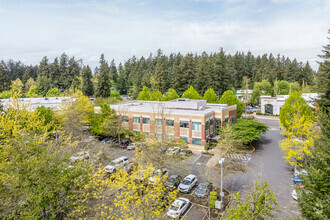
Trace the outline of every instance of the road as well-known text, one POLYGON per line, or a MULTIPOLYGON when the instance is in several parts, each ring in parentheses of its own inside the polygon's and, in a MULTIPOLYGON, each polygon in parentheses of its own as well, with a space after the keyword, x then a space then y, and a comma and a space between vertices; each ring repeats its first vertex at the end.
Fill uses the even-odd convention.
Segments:
POLYGON ((275 213, 276 219, 289 219, 299 215, 298 203, 291 198, 291 193, 294 188, 292 179, 293 175, 291 168, 285 161, 283 157, 284 156, 279 146, 279 142, 284 138, 280 133, 278 120, 258 119, 261 122, 267 124, 270 128, 266 135, 262 135, 261 140, 256 145, 256 149, 252 156, 252 158, 249 162, 247 171, 243 173, 228 175, 224 178, 224 186, 231 192, 243 191, 243 192, 247 190, 250 184, 253 185, 255 180, 259 177, 270 185, 270 189, 276 193, 276 200, 279 205, 279 212, 275 213))

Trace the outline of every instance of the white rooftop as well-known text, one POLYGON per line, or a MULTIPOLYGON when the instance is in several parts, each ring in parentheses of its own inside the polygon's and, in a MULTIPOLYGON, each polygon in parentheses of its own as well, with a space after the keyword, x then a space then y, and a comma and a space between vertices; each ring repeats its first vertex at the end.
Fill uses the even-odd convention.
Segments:
POLYGON ((163 114, 186 115, 203 116, 207 115, 213 112, 218 112, 223 109, 227 108, 229 106, 226 104, 210 104, 206 103, 206 100, 177 99, 165 102, 163 101, 131 101, 122 103, 112 104, 109 106, 113 109, 117 111, 122 111, 120 112, 125 113, 125 111, 130 112, 148 113, 163 114))

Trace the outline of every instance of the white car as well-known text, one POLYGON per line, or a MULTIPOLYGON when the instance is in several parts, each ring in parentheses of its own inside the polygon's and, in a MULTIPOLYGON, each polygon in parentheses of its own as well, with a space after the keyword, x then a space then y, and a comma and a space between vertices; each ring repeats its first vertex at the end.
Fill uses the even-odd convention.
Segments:
POLYGON ((149 179, 149 183, 154 184, 156 181, 157 176, 159 176, 159 179, 165 179, 163 178, 168 177, 168 170, 166 169, 156 169, 158 170, 154 171, 152 175, 149 179))
POLYGON ((136 147, 136 143, 133 142, 127 146, 127 150, 134 150, 136 147))
POLYGON ((169 155, 175 155, 179 153, 180 153, 181 149, 178 147, 173 147, 175 148, 170 148, 165 152, 169 155))
POLYGON ((189 199, 184 198, 180 197, 173 202, 169 208, 168 213, 167 211, 167 216, 171 218, 178 219, 180 218, 189 207, 190 206, 190 202, 189 199))
POLYGON ((108 165, 105 168, 105 172, 108 173, 112 173, 116 172, 116 170, 123 167, 130 162, 126 156, 121 156, 123 157, 120 157, 114 160, 108 165))
POLYGON ((190 190, 196 185, 197 181, 197 177, 195 175, 191 174, 187 176, 183 179, 178 187, 180 192, 185 193, 189 193, 190 190))
POLYGON ((70 157, 70 161, 74 163, 75 162, 78 160, 84 159, 88 159, 90 156, 89 152, 87 151, 81 151, 83 152, 79 152, 74 156, 70 157))

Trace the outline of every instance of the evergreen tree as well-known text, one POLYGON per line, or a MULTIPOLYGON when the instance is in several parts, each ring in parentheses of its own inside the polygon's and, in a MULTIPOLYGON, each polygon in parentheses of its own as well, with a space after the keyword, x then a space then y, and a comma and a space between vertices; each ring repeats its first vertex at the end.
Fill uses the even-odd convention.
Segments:
POLYGON ((25 84, 24 87, 24 91, 27 92, 30 90, 31 86, 37 85, 36 84, 36 82, 32 79, 34 78, 29 78, 25 84))
POLYGON ((208 104, 209 103, 218 103, 218 98, 216 94, 212 88, 210 88, 204 93, 203 100, 206 100, 208 104))
POLYGON ((164 58, 159 58, 156 65, 155 73, 154 78, 155 76, 155 82, 156 82, 154 87, 152 88, 158 90, 163 93, 164 92, 166 91, 166 83, 165 60, 164 58))
POLYGON ((60 56, 60 62, 59 66, 60 78, 58 81, 59 82, 58 85, 59 89, 62 90, 68 89, 71 84, 71 81, 70 84, 67 82, 68 76, 69 78, 68 64, 68 60, 69 60, 68 56, 64 53, 60 56))
POLYGON ((330 150, 329 152, 330 144, 330 124, 329 115, 321 114, 319 118, 319 123, 321 130, 321 138, 315 141, 315 146, 309 150, 312 151, 308 154, 305 154, 305 158, 307 162, 306 170, 309 174, 302 176, 304 188, 297 189, 298 197, 298 201, 300 208, 302 216, 307 219, 321 219, 319 220, 327 219, 330 215, 330 210, 329 206, 330 196, 329 192, 330 186, 330 150))
POLYGON ((113 82, 113 84, 116 83, 118 78, 118 74, 114 59, 113 59, 110 64, 109 70, 110 72, 110 78, 113 82))
POLYGON ((179 66, 175 68, 173 75, 174 75, 174 80, 173 85, 174 89, 180 93, 180 94, 184 92, 186 90, 193 84, 194 78, 195 69, 194 66, 194 62, 192 54, 187 54, 187 56, 182 59, 179 66))
POLYGON ((22 78, 23 85, 24 84, 25 84, 31 76, 31 71, 30 67, 27 67, 24 72, 24 74, 22 78))
POLYGON ((0 66, 0 92, 2 92, 10 89, 10 87, 11 83, 10 78, 8 74, 8 72, 1 63, 0 66))
POLYGON ((42 95, 42 96, 46 96, 46 95, 48 91, 51 87, 52 83, 51 85, 51 79, 50 79, 46 76, 39 75, 37 79, 37 87, 39 91, 42 95))
POLYGON ((100 64, 100 73, 98 77, 98 81, 96 93, 96 97, 109 97, 111 93, 111 88, 110 73, 108 65, 104 58, 104 54, 102 54, 99 62, 100 64))
POLYGON ((211 77, 210 73, 211 73, 209 60, 208 56, 206 52, 203 52, 201 57, 197 60, 196 75, 195 82, 194 80, 194 85, 196 89, 200 94, 204 94, 207 89, 211 86, 211 77))
POLYGON ((87 64, 87 66, 83 68, 82 73, 82 91, 85 96, 93 96, 94 92, 94 88, 92 79, 93 77, 90 67, 87 64))
POLYGON ((56 88, 60 88, 61 83, 60 82, 61 79, 60 74, 60 68, 58 60, 58 58, 55 58, 53 63, 51 64, 50 71, 50 77, 52 81, 54 87, 56 88))

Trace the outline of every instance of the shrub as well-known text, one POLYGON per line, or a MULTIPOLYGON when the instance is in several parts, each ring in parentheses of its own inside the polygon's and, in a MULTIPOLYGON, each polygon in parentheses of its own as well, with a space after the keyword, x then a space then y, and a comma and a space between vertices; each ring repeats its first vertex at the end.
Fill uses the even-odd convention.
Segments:
POLYGON ((217 196, 217 192, 215 191, 211 191, 210 194, 210 196, 217 196))
POLYGON ((100 97, 97 97, 94 102, 95 107, 96 106, 100 106, 102 104, 114 104, 119 102, 122 100, 117 99, 119 98, 113 97, 104 98, 100 97))
POLYGON ((213 200, 211 201, 210 199, 210 209, 214 209, 215 207, 215 200, 213 200))
POLYGON ((4 91, 0 93, 0 99, 10 98, 11 96, 11 91, 4 91))
POLYGON ((111 92, 111 96, 117 98, 119 100, 121 100, 120 93, 118 91, 112 90, 111 92))
POLYGON ((47 91, 46 97, 55 97, 60 95, 60 91, 56 88, 53 88, 49 90, 48 89, 48 93, 47 91))

